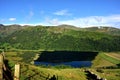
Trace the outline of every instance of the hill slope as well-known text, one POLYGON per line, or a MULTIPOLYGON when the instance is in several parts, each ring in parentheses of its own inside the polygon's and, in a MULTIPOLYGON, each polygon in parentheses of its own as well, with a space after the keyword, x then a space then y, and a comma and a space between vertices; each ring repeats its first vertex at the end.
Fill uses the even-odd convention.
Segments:
POLYGON ((29 27, 24 29, 18 30, 14 32, 6 37, 1 41, 3 43, 0 45, 3 45, 7 43, 7 47, 8 46, 19 49, 28 49, 35 50, 33 49, 39 50, 37 49, 52 50, 61 50, 78 51, 120 51, 120 36, 116 35, 112 35, 108 34, 98 31, 93 31, 89 29, 90 30, 81 29, 77 29, 76 27, 76 30, 71 28, 61 27, 50 27, 37 26, 33 27, 29 27))
POLYGON ((106 27, 100 26, 102 27, 93 27, 85 28, 82 30, 93 31, 100 32, 112 35, 120 35, 120 29, 112 27, 106 27))

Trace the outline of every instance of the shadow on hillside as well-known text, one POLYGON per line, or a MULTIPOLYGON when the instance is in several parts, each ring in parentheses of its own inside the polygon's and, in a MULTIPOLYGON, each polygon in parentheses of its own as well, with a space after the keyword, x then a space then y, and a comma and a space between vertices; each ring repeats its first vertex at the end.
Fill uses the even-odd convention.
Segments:
POLYGON ((93 59, 97 56, 98 52, 87 52, 73 51, 43 51, 40 55, 38 59, 34 61, 38 61, 41 62, 39 61, 44 62, 50 62, 55 63, 64 62, 79 61, 90 61, 95 60, 93 59))
POLYGON ((13 80, 13 76, 12 73, 11 68, 8 63, 8 60, 4 60, 5 67, 6 71, 5 69, 3 75, 5 79, 6 80, 13 80))
POLYGON ((54 75, 48 80, 58 80, 58 78, 54 75))

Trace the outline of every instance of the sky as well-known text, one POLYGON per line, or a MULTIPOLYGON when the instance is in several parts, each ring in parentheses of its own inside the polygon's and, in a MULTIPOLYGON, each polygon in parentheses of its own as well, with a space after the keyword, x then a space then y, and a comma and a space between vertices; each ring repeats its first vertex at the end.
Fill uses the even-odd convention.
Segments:
POLYGON ((4 24, 7 25, 11 24, 30 25, 43 25, 52 26, 64 24, 73 25, 78 27, 82 27, 101 26, 110 26, 120 28, 120 0, 0 0, 0 24, 4 24))

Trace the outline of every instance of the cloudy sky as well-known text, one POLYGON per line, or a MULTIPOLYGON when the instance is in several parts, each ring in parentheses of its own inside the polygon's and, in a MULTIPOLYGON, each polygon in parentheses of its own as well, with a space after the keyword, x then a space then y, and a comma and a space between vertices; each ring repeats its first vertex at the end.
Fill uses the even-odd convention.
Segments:
POLYGON ((66 24, 73 25, 79 27, 99 26, 111 26, 115 27, 120 28, 120 0, 0 0, 0 23, 3 24, 19 24, 23 25, 27 24, 34 25, 55 25, 66 24))

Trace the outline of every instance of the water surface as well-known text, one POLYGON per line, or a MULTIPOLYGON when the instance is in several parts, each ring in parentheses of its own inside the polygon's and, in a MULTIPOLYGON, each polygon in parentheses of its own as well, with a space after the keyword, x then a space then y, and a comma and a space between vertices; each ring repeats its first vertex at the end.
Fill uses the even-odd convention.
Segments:
POLYGON ((39 54, 39 58, 36 60, 34 62, 35 65, 47 65, 45 66, 49 65, 53 66, 60 65, 68 65, 74 67, 91 67, 92 63, 92 60, 94 60, 98 53, 99 52, 87 52, 73 51, 44 51, 39 54))
POLYGON ((81 67, 90 67, 92 65, 91 61, 77 61, 65 62, 57 63, 45 62, 41 62, 35 61, 34 64, 37 65, 44 65, 48 66, 49 65, 53 66, 60 65, 65 65, 78 68, 81 67))

